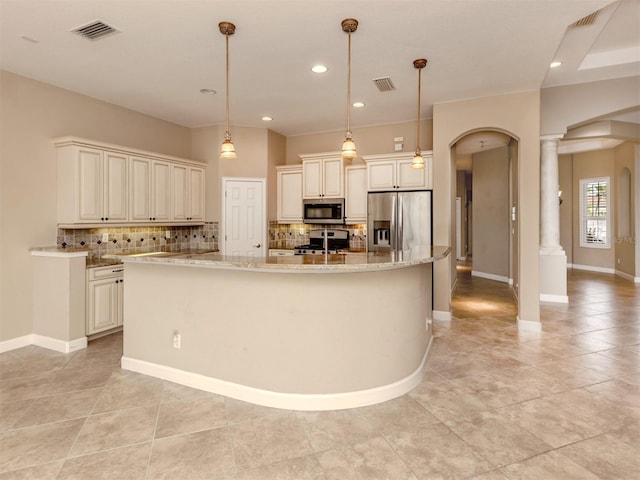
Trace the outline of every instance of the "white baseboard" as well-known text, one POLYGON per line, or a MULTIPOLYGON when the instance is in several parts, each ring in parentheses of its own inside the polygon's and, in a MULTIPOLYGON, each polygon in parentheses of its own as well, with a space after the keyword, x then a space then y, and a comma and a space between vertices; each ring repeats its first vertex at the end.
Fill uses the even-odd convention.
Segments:
POLYGON ((432 337, 420 364, 416 370, 406 377, 391 384, 364 390, 343 393, 321 394, 301 394, 276 392, 256 388, 222 380, 166 366, 122 356, 121 368, 159 378, 190 387, 226 396, 254 404, 281 409, 308 411, 317 411, 336 410, 360 407, 376 404, 404 395, 420 383, 426 370, 428 355, 433 341, 432 337))
POLYGON ((31 334, 1 342, 0 343, 0 353, 24 347, 30 345, 34 345, 63 353, 70 353, 87 347, 87 337, 82 337, 69 341, 65 341, 35 334, 31 334))
POLYGON ((546 302, 561 303, 569 303, 569 301, 568 296, 564 295, 542 294, 540 294, 540 301, 546 302))
POLYGON ((433 310, 433 318, 434 320, 445 321, 449 321, 452 319, 452 315, 450 311, 443 311, 433 310))
POLYGON ((615 271, 615 275, 635 283, 640 283, 640 277, 635 277, 632 275, 621 271, 616 269, 615 271))
POLYGON ((573 264, 572 263, 571 268, 579 270, 590 271, 594 272, 614 274, 615 272, 614 268, 602 267, 593 266, 585 265, 573 264))
POLYGON ((517 316, 517 326, 519 330, 530 332, 542 332, 542 325, 540 321, 524 320, 517 316))
POLYGON ((509 278, 508 277, 499 275, 472 270, 471 275, 492 280, 498 281, 503 283, 507 283, 509 282, 509 278))

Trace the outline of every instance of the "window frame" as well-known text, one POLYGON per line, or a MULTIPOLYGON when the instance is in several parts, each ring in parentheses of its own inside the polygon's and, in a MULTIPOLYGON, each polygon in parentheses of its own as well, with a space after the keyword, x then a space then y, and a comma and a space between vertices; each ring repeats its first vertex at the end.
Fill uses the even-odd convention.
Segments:
POLYGON ((580 179, 580 196, 579 201, 580 215, 580 246, 586 248, 607 249, 611 249, 611 238, 612 234, 611 229, 611 218, 612 214, 611 207, 611 182, 610 177, 596 177, 590 178, 580 179), (606 215, 591 216, 587 215, 587 186, 594 183, 604 183, 606 186, 606 215), (606 233, 605 242, 600 243, 587 241, 587 223, 589 220, 605 222, 606 233))

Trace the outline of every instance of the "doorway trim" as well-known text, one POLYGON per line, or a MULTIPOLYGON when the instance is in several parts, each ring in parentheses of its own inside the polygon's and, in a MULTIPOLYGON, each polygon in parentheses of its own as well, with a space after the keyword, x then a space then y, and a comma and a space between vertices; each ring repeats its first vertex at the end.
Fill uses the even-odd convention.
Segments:
POLYGON ((266 184, 266 178, 260 177, 222 177, 221 182, 221 219, 220 230, 219 247, 220 253, 224 255, 226 252, 226 200, 227 184, 232 181, 243 182, 257 182, 262 184, 262 197, 261 201, 262 205, 262 217, 263 221, 261 222, 262 228, 261 237, 261 242, 265 249, 266 255, 268 255, 267 230, 267 207, 266 203, 267 199, 266 184))

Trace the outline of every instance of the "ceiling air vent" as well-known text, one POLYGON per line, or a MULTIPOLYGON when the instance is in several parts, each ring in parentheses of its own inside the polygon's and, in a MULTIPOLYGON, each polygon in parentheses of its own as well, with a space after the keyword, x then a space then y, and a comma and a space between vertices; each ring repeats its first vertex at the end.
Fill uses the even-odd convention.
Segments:
POLYGON ((94 40, 105 37, 105 36, 117 33, 119 32, 119 30, 105 23, 100 20, 96 20, 88 24, 78 27, 71 31, 87 39, 94 40))
POLYGON ((390 78, 390 77, 386 76, 388 77, 382 77, 374 79, 373 80, 379 90, 379 91, 383 92, 395 90, 395 87, 390 78))
POLYGON ((573 24, 570 26, 575 27, 581 27, 590 25, 594 23, 596 18, 598 14, 598 10, 584 17, 573 24))

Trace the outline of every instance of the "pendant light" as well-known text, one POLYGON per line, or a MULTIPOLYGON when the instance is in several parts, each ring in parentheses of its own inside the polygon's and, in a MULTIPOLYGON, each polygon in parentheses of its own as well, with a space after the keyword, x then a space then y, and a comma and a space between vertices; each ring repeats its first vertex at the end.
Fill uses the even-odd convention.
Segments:
POLYGON ((351 34, 357 30, 358 25, 358 21, 352 18, 348 18, 343 20, 341 24, 343 31, 348 34, 348 66, 347 89, 347 129, 344 142, 342 148, 341 155, 343 159, 354 159, 357 155, 356 147, 353 140, 350 125, 350 116, 351 108, 350 95, 351 73, 351 34))
POLYGON ((421 90, 421 72, 423 68, 427 65, 427 59, 416 59, 413 63, 414 67, 418 70, 418 96, 417 119, 417 146, 414 157, 412 161, 411 167, 414 169, 424 169, 425 165, 424 160, 421 154, 420 143, 420 124, 421 90))
POLYGON ((226 43, 226 128, 224 137, 224 141, 221 146, 220 157, 221 160, 228 159, 236 159, 237 157, 234 144, 231 139, 229 124, 229 36, 235 33, 236 26, 230 22, 223 21, 219 23, 219 29, 222 34, 225 35, 226 43))

